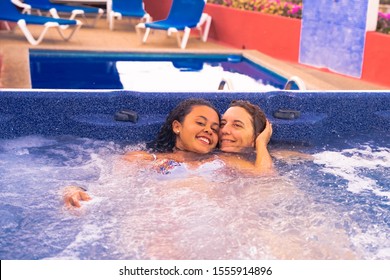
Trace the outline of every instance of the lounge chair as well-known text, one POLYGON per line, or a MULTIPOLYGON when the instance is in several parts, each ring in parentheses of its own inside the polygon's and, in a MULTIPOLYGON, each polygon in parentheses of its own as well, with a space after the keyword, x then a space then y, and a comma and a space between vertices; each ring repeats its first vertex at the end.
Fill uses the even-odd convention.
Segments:
MULTIPOLYGON (((46 17, 34 15, 24 14, 20 13, 17 7, 9 0, 0 0, 0 20, 12 22, 16 22, 19 27, 30 44, 34 45, 38 45, 43 39, 47 31, 51 28, 56 28, 64 40, 69 40, 81 26, 82 22, 75 20, 61 19, 57 19, 50 17, 46 17), (45 26, 38 38, 36 40, 28 29, 27 24, 33 24, 45 26), (73 25, 73 28, 67 36, 65 36, 64 30, 73 25)), ((6 22, 6 27, 9 31, 11 29, 6 22)))
POLYGON ((100 8, 83 6, 70 5, 58 3, 58 4, 50 2, 50 0, 11 0, 15 5, 23 9, 22 13, 31 14, 32 10, 37 10, 38 15, 42 15, 42 12, 46 12, 46 15, 50 15, 54 18, 60 18, 59 14, 66 13, 64 14, 70 14, 69 20, 75 19, 78 15, 82 16, 84 21, 85 21, 85 25, 91 26, 95 26, 97 22, 103 14, 104 10, 100 8), (87 15, 94 15, 94 20, 90 23, 88 20, 87 15), (26 4, 31 7, 22 6, 22 4, 26 4))
POLYGON ((185 49, 190 35, 191 29, 196 28, 201 34, 202 41, 207 41, 208 34, 211 23, 211 16, 203 12, 205 4, 208 0, 173 0, 170 11, 166 19, 159 21, 144 23, 140 23, 136 26, 136 30, 139 35, 141 34, 141 28, 146 30, 141 42, 145 43, 149 35, 151 29, 166 30, 169 36, 173 33, 176 33, 178 45, 181 49, 185 49), (205 25, 204 30, 202 35, 202 26, 205 25), (183 32, 183 37, 180 36, 180 32, 183 32))
POLYGON ((111 8, 108 16, 109 18, 109 25, 111 30, 115 29, 114 28, 114 24, 115 18, 122 19, 122 17, 137 18, 145 22, 150 22, 151 18, 149 14, 144 10, 144 4, 142 0, 111 0, 111 8))

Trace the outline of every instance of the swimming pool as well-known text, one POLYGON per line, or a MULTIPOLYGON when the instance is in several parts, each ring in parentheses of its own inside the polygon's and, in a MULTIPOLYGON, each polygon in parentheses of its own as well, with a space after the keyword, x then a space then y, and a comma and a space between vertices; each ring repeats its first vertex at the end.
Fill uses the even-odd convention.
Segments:
POLYGON ((296 91, 248 92, 160 92, 106 91, 30 90, 22 91, 0 90, 0 165, 1 259, 135 259, 166 258, 217 259, 331 258, 390 259, 389 222, 390 97, 389 92, 308 92, 296 91), (219 170, 204 170, 204 176, 208 181, 208 192, 203 192, 188 186, 196 186, 192 177, 186 187, 177 188, 177 181, 162 180, 149 169, 138 170, 137 166, 119 164, 128 167, 127 172, 116 168, 123 153, 154 137, 167 114, 180 100, 194 96, 206 98, 212 102, 223 112, 232 99, 246 99, 261 106, 275 126, 271 149, 288 148, 309 154, 314 158, 309 161, 275 161, 281 177, 264 181, 227 172, 214 174, 219 170), (78 211, 69 211, 63 208, 60 192, 68 183, 86 186, 94 199, 78 211), (116 122, 112 116, 123 107, 134 110, 140 115, 138 123, 116 122), (298 119, 286 120, 273 118, 273 113, 280 108, 298 110, 302 113, 298 119))
POLYGON ((30 68, 32 88, 39 89, 120 89, 139 91, 151 91, 155 92, 168 91, 216 91, 221 87, 226 90, 247 91, 260 91, 282 89, 286 83, 287 79, 261 66, 238 54, 210 54, 150 53, 97 52, 30 50, 30 68), (224 87, 219 84, 224 83, 224 87))

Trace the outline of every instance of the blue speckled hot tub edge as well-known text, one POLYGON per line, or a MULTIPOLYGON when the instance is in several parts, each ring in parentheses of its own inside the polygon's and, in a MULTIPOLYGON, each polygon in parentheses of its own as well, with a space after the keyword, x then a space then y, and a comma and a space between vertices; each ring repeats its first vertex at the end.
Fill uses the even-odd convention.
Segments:
POLYGON ((272 140, 286 142, 304 142, 311 143, 321 141, 334 135, 348 135, 373 129, 386 132, 390 131, 390 92, 369 91, 355 92, 311 92, 287 91, 250 93, 213 92, 197 93, 192 92, 186 93, 147 93, 124 91, 41 91, 34 90, 20 91, 0 90, 0 122, 1 138, 5 139, 28 135, 73 135, 98 139, 126 141, 130 143, 137 143, 153 139, 169 111, 181 100, 192 97, 206 98, 215 104, 222 113, 233 99, 244 99, 258 104, 265 112, 267 116, 273 124, 274 132, 272 140), (139 113, 139 121, 135 123, 114 121, 114 113, 123 108, 131 109, 139 113), (293 120, 283 120, 274 118, 273 113, 279 109, 292 109, 301 111, 301 116, 293 120))

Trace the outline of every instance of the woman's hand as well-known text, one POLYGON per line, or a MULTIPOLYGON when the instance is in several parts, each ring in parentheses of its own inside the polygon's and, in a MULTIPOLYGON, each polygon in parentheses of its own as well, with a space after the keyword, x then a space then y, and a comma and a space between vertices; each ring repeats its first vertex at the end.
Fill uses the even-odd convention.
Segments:
POLYGON ((260 133, 256 139, 256 147, 259 146, 267 146, 271 138, 273 130, 272 129, 272 125, 267 118, 266 123, 266 125, 264 131, 260 133))
POLYGON ((63 198, 64 196, 64 201, 66 206, 71 207, 75 207, 79 208, 81 205, 80 206, 80 201, 87 201, 91 200, 91 197, 87 194, 85 190, 80 187, 74 186, 69 186, 65 188, 63 198))
POLYGON ((266 126, 263 132, 262 131, 256 139, 256 155, 255 168, 256 168, 258 172, 265 175, 274 174, 273 163, 267 147, 272 135, 272 126, 268 119, 266 121, 266 126))

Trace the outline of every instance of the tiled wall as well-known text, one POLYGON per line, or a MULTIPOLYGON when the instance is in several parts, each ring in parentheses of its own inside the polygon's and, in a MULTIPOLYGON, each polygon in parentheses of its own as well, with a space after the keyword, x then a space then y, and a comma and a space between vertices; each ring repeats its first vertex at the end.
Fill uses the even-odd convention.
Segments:
POLYGON ((272 141, 313 143, 324 141, 329 137, 336 135, 347 135, 353 133, 373 130, 390 131, 390 95, 386 92, 298 92, 220 93, 145 93, 122 91, 63 92, 59 91, 51 92, 27 91, 23 92, 7 91, 0 91, 0 138, 10 138, 26 135, 67 135, 67 134, 98 139, 124 140, 130 143, 135 143, 150 140, 154 138, 169 111, 182 100, 191 97, 197 97, 209 99, 221 112, 227 109, 229 103, 235 99, 245 99, 259 105, 264 111, 273 124, 274 132, 272 141), (120 122, 114 121, 114 113, 124 108, 133 110, 139 113, 139 119, 138 123, 120 122), (291 109, 300 111, 302 116, 293 120, 287 120, 277 119, 272 116, 277 109, 291 109))
POLYGON ((304 3, 304 10, 302 24, 300 47, 300 62, 306 64, 320 68, 325 67, 335 72, 361 78, 365 41, 368 0, 362 0, 358 1, 352 0, 306 0, 304 3))

